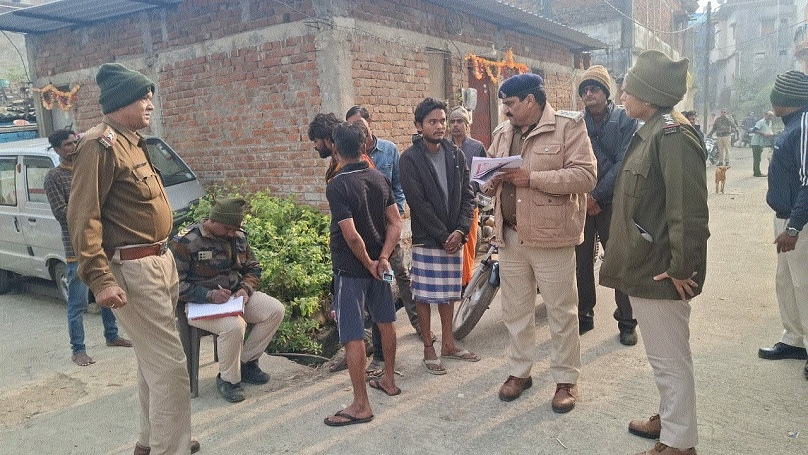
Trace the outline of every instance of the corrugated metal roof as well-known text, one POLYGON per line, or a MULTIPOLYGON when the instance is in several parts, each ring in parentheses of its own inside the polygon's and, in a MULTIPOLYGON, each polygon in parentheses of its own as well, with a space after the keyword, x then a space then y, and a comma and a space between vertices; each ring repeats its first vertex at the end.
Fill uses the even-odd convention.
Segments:
POLYGON ((514 31, 547 39, 564 45, 573 50, 580 51, 599 49, 607 49, 609 45, 588 35, 560 23, 514 6, 500 0, 453 0, 449 3, 444 0, 425 0, 431 3, 472 15, 514 31))
POLYGON ((184 0, 58 0, 49 3, 0 14, 0 30, 22 33, 29 33, 34 34, 45 33, 71 26, 85 26, 117 17, 128 15, 150 9, 175 5, 180 3, 184 0))

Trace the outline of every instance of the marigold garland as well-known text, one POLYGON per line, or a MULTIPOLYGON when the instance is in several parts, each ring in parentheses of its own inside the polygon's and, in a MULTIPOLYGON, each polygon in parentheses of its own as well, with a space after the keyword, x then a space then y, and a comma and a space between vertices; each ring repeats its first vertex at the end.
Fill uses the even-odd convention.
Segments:
POLYGON ((80 87, 79 85, 75 85, 70 91, 66 92, 61 91, 51 83, 40 89, 32 89, 35 91, 40 92, 43 107, 48 110, 52 110, 57 103, 59 107, 62 111, 67 111, 72 108, 72 104, 77 101, 77 93, 80 87))
POLYGON ((508 70, 513 70, 515 74, 523 74, 529 71, 528 65, 514 61, 513 51, 509 49, 505 54, 503 60, 499 61, 489 60, 474 54, 468 54, 465 58, 471 63, 475 78, 479 80, 483 78, 483 72, 491 79, 494 84, 497 84, 500 77, 507 74, 508 70))

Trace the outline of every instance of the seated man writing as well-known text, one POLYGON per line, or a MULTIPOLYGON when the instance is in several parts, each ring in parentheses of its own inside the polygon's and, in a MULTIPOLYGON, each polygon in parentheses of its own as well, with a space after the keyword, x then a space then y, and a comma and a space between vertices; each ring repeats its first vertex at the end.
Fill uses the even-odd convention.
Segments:
POLYGON ((217 377, 217 389, 225 400, 235 403, 246 399, 240 383, 266 384, 270 377, 259 368, 258 359, 265 350, 284 317, 284 308, 280 301, 264 293, 255 290, 260 280, 261 270, 249 247, 245 233, 241 228, 246 201, 242 198, 231 198, 214 203, 209 217, 180 231, 171 241, 170 247, 175 257, 179 278, 179 301, 186 302, 222 304, 232 297, 244 297, 244 316, 226 316, 217 318, 188 320, 190 325, 218 335, 217 343, 220 373, 217 377), (254 324, 246 341, 244 337, 248 323, 254 324))

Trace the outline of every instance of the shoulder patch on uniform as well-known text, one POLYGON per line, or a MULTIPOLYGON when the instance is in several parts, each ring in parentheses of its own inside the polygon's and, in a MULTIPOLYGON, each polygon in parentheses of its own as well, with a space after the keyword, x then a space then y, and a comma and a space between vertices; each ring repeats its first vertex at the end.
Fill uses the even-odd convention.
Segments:
POLYGON ((674 120, 671 114, 664 114, 663 117, 664 124, 663 127, 663 135, 673 134, 680 132, 680 124, 674 120))
POLYGON ((584 114, 580 111, 558 110, 559 111, 555 111, 555 115, 558 116, 572 119, 577 121, 582 119, 584 114))
POLYGON ((107 126, 106 128, 98 139, 99 142, 106 148, 112 148, 116 138, 116 133, 111 127, 107 126))
POLYGON ((506 121, 502 122, 498 125, 495 128, 492 132, 492 136, 502 129, 507 125, 510 123, 507 119, 506 121))
POLYGON ((188 227, 186 227, 178 231, 176 235, 177 238, 181 238, 188 234, 191 230, 190 226, 188 227))

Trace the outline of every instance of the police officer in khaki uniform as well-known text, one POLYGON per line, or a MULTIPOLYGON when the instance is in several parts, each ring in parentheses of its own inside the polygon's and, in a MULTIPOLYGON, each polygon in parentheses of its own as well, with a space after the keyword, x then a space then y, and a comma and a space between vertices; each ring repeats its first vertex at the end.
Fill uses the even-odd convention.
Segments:
POLYGON ((686 118, 672 109, 686 94, 688 59, 673 61, 662 52, 651 50, 642 53, 625 77, 622 101, 629 116, 644 121, 631 140, 615 184, 613 214, 610 227, 611 237, 606 247, 599 278, 602 285, 623 291, 628 296, 639 327, 660 397, 659 412, 648 419, 631 420, 628 432, 642 437, 659 440, 652 449, 636 455, 695 455, 698 441, 694 371, 689 339, 690 300, 701 292, 705 279, 708 230, 708 212, 705 168, 706 154, 704 143, 686 118))
POLYGON ((258 361, 284 318, 284 307, 280 301, 256 289, 260 281, 261 269, 249 246, 245 232, 241 228, 246 200, 237 196, 216 202, 211 209, 209 217, 179 232, 172 240, 170 247, 176 259, 180 283, 179 288, 180 300, 186 302, 222 304, 232 297, 242 297, 244 301, 244 314, 217 318, 189 320, 190 325, 218 335, 217 343, 220 373, 217 377, 217 387, 221 397, 230 402, 239 402, 245 400, 244 391, 239 383, 266 384, 270 377, 260 369, 258 361), (244 337, 248 323, 254 324, 246 341, 244 337))
POLYGON ((150 125, 155 84, 142 74, 118 64, 103 64, 96 77, 104 119, 84 135, 78 146, 68 213, 69 233, 79 261, 79 275, 92 290, 99 306, 112 308, 121 325, 131 337, 138 362, 138 381, 141 413, 139 438, 135 447, 134 455, 192 453, 199 450, 199 443, 190 439, 191 412, 188 374, 185 357, 176 326, 174 312, 178 296, 178 276, 173 256, 166 248, 166 241, 172 227, 172 213, 161 181, 149 159, 144 139, 137 131, 150 125))

